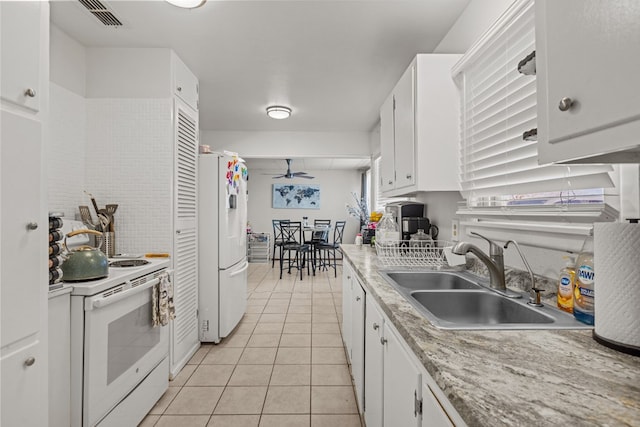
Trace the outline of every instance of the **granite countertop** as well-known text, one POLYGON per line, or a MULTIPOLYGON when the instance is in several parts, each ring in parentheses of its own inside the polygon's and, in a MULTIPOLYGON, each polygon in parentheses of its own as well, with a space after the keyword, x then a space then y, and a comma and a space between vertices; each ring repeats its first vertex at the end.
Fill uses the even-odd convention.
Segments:
POLYGON ((436 329, 378 274, 378 263, 374 248, 342 245, 343 253, 350 262, 370 295, 374 298, 458 412, 469 426, 495 426, 499 425, 534 426, 569 425, 592 426, 640 426, 640 358, 617 352, 594 342, 591 330, 550 330, 456 331, 436 329))

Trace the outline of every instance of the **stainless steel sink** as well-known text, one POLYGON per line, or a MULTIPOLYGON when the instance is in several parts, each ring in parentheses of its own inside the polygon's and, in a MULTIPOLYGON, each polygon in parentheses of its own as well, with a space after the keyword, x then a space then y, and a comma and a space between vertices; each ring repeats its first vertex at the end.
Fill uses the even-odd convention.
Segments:
POLYGON ((419 271, 406 271, 404 272, 381 272, 382 276, 407 289, 418 290, 442 290, 465 289, 478 289, 481 287, 470 278, 454 272, 427 271, 423 272, 419 271))
POLYGON ((428 320, 435 326, 442 329, 470 330, 475 329, 591 329, 591 327, 577 321, 569 314, 547 305, 543 307, 535 307, 527 304, 528 296, 524 294, 522 299, 508 298, 493 291, 479 282, 470 274, 465 272, 421 271, 386 271, 379 274, 402 295, 428 320))

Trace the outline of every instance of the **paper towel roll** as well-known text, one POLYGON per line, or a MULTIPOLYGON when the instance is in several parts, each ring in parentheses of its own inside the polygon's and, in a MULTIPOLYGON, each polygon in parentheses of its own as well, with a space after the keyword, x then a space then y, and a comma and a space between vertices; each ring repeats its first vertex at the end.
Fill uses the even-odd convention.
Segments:
POLYGON ((594 228, 595 312, 595 334, 596 338, 626 347, 640 349, 640 224, 616 223, 595 223, 594 228))

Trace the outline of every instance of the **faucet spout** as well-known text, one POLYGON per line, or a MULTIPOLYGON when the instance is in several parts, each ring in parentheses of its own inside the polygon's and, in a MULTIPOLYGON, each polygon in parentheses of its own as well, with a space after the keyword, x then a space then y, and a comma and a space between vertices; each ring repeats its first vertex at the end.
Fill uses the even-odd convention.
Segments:
POLYGON ((452 249, 453 254, 464 255, 469 252, 470 252, 477 256, 487 267, 490 275, 490 287, 498 291, 506 292, 506 288, 504 270, 504 261, 502 253, 493 253, 490 258, 479 247, 467 242, 458 242, 452 249))

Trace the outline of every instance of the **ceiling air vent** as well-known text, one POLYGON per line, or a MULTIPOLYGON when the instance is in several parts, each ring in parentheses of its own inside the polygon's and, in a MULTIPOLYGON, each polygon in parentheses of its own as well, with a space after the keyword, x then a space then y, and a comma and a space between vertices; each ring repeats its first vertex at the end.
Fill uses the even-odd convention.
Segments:
POLYGON ((80 3, 94 16, 106 26, 111 27, 120 27, 124 25, 109 9, 106 5, 98 0, 79 0, 80 3))

